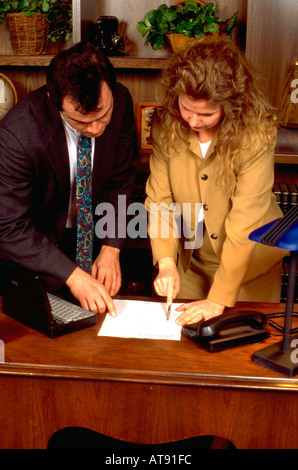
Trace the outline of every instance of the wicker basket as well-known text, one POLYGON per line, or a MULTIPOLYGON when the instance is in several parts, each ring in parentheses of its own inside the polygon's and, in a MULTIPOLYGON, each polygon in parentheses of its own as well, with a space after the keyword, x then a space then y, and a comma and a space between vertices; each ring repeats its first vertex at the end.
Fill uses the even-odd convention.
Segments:
MULTIPOLYGON (((166 34, 167 41, 174 52, 178 52, 183 49, 189 45, 194 44, 198 42, 201 42, 207 36, 217 37, 219 33, 220 32, 215 32, 217 33, 211 33, 206 35, 201 38, 198 38, 188 37, 182 34, 174 33, 170 34, 166 34)), ((204 1, 200 0, 194 0, 203 7, 207 4, 204 1)), ((177 6, 183 3, 185 3, 185 0, 179 0, 172 6, 177 6)))
POLYGON ((182 34, 172 33, 174 34, 166 34, 167 41, 174 52, 178 52, 186 47, 196 43, 201 42, 206 38, 206 36, 215 38, 219 35, 219 31, 214 33, 206 34, 206 35, 200 38, 198 38, 188 37, 182 34))
POLYGON ((46 53, 48 42, 47 36, 49 29, 49 25, 42 14, 35 14, 26 17, 23 13, 11 13, 6 15, 6 24, 9 30, 12 47, 14 54, 23 55, 38 55, 46 53))

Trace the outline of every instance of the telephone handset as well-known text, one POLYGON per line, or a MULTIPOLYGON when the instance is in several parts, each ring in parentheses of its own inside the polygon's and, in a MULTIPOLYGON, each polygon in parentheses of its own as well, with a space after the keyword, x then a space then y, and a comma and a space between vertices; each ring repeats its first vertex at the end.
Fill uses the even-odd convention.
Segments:
POLYGON ((262 341, 269 336, 269 332, 264 329, 267 320, 265 315, 260 312, 254 311, 232 311, 210 319, 205 321, 183 326, 183 333, 191 339, 208 350, 213 352, 240 345, 250 343, 257 343, 262 341))

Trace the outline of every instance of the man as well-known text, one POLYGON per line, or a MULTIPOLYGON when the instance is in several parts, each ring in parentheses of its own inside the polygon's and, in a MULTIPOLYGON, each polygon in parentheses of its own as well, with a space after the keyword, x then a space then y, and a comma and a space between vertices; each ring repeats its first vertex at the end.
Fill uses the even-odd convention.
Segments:
POLYGON ((113 205, 115 212, 115 228, 120 227, 122 214, 118 214, 117 205, 119 195, 126 197, 127 205, 131 199, 135 176, 133 164, 135 146, 135 131, 132 101, 128 90, 116 80, 113 67, 93 44, 79 43, 60 53, 50 63, 47 78, 47 85, 29 94, 8 113, 0 124, 0 258, 14 262, 39 274, 43 280, 48 290, 56 291, 65 286, 83 307, 100 314, 107 310, 113 315, 116 311, 111 297, 119 291, 121 283, 119 254, 124 238, 108 236, 100 240, 94 234, 95 220, 91 233, 94 247, 92 269, 87 273, 76 260, 77 212, 76 197, 77 146, 81 135, 91 146, 88 156, 92 170, 92 218, 98 203, 105 202, 113 205))

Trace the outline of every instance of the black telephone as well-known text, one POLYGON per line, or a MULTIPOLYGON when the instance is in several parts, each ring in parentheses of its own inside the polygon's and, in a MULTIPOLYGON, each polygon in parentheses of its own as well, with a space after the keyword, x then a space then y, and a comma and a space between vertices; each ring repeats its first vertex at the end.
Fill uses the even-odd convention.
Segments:
POLYGON ((198 344, 212 352, 219 351, 228 348, 249 343, 257 343, 262 341, 269 336, 269 332, 263 328, 267 321, 265 315, 260 312, 254 311, 232 311, 205 321, 183 326, 183 333, 198 344))

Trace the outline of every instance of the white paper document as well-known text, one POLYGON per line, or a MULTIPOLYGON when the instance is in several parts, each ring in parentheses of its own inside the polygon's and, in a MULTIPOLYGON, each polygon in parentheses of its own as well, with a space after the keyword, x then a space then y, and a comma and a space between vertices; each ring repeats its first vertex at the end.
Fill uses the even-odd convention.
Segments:
POLYGON ((175 320, 180 314, 174 310, 181 304, 173 304, 170 319, 166 319, 167 304, 163 302, 164 303, 136 300, 124 300, 116 299, 114 302, 117 313, 117 317, 111 317, 108 313, 97 336, 108 336, 130 338, 137 338, 158 339, 175 340, 179 341, 181 338, 181 331, 182 327, 176 324, 175 320))

